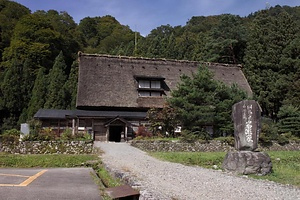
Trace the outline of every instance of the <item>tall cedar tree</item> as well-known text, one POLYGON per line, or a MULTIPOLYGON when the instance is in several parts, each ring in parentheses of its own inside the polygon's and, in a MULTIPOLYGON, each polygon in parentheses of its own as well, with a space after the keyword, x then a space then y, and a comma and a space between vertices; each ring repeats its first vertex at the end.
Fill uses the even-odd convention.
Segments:
POLYGON ((43 108, 46 100, 47 89, 48 83, 46 73, 46 69, 42 67, 41 67, 38 72, 37 77, 34 83, 34 86, 32 91, 32 95, 28 106, 27 113, 27 119, 31 119, 37 111, 41 108, 43 108))
POLYGON ((49 82, 49 87, 48 89, 46 101, 44 107, 48 109, 65 109, 66 105, 66 103, 64 99, 64 89, 63 85, 64 85, 67 79, 66 75, 65 74, 65 70, 67 66, 64 60, 64 57, 62 52, 61 51, 57 57, 56 56, 55 62, 48 76, 49 82))
POLYGON ((18 120, 23 108, 25 107, 24 104, 23 94, 21 90, 22 84, 22 77, 23 67, 21 63, 17 59, 13 59, 10 64, 12 64, 7 69, 4 74, 4 78, 1 85, 1 92, 3 96, 1 101, 2 106, 1 104, 2 110, 0 114, 3 121, 10 123, 5 125, 8 127, 13 127, 17 124, 16 123, 18 120), (6 120, 8 119, 13 119, 17 121, 10 120, 6 120))
POLYGON ((231 119, 231 112, 233 104, 246 98, 246 94, 234 85, 230 87, 225 85, 221 82, 213 79, 213 75, 206 66, 200 66, 198 72, 189 77, 184 74, 181 78, 181 82, 178 86, 177 89, 172 92, 172 97, 168 100, 171 106, 177 111, 179 120, 183 128, 191 132, 199 131, 204 127, 208 125, 214 126, 214 136, 229 135, 233 133, 233 125, 231 119))
POLYGON ((65 84, 64 87, 64 97, 66 105, 66 109, 75 109, 76 107, 77 86, 78 76, 78 62, 74 61, 71 67, 71 70, 68 79, 65 84))

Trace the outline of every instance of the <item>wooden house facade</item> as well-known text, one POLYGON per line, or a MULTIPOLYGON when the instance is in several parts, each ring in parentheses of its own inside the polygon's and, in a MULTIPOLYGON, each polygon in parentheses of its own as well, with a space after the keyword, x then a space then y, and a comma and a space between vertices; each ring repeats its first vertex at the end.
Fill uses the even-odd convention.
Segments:
MULTIPOLYGON (((192 61, 157 59, 117 56, 90 54, 78 53, 79 65, 78 89, 77 94, 76 111, 67 111, 63 121, 65 125, 72 126, 72 130, 81 130, 90 131, 93 135, 95 140, 110 141, 119 141, 126 140, 139 125, 147 123, 146 116, 147 109, 155 107, 162 108, 166 100, 170 95, 180 81, 180 76, 184 74, 190 76, 197 71, 200 64, 205 64, 214 75, 214 78, 223 82, 228 85, 235 83, 250 96, 252 96, 252 91, 241 69, 241 66, 229 64, 209 63, 203 63, 192 61)), ((34 117, 45 122, 50 120, 45 113, 41 118, 37 113, 34 117)), ((40 110, 40 112, 51 112, 48 110, 40 110)), ((52 122, 47 122, 50 126, 52 122)))

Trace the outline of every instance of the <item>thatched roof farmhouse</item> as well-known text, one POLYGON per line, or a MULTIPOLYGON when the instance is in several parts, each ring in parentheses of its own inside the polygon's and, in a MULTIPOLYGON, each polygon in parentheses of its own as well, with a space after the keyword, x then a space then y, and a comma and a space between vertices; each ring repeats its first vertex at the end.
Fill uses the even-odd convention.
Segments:
MULTIPOLYGON (((129 137, 139 124, 146 123, 145 117, 148 109, 152 107, 163 107, 166 98, 170 96, 172 90, 174 90, 180 81, 180 76, 184 74, 190 76, 197 71, 200 64, 205 64, 213 73, 215 79, 223 82, 228 85, 235 83, 250 96, 252 96, 252 91, 239 65, 212 63, 201 63, 193 61, 143 58, 90 54, 80 53, 78 54, 79 64, 79 72, 77 98, 77 111, 61 111, 59 120, 57 118, 58 128, 67 126, 72 127, 73 131, 82 130, 91 132, 96 140, 120 141, 129 137), (65 112, 65 121, 61 116, 65 112)), ((34 118, 41 119, 46 126, 54 125, 53 112, 48 110, 40 110, 34 118), (47 120, 47 113, 53 117, 47 120)))
MULTIPOLYGON (((79 53, 79 76, 77 102, 77 108, 82 109, 126 109, 147 109, 151 107, 162 107, 165 97, 170 96, 170 91, 176 88, 182 74, 190 75, 196 72, 200 64, 199 62, 175 60, 140 58, 87 54, 79 53), (160 82, 160 88, 159 83, 153 88, 149 88, 149 84, 144 86, 139 85, 140 81, 160 82), (146 92, 142 95, 141 91, 157 91, 156 96, 147 96, 146 92), (159 91, 162 94, 158 95, 159 91)), ((252 95, 251 89, 240 67, 236 65, 232 65, 211 63, 206 63, 209 69, 213 72, 215 79, 222 81, 228 85, 235 83, 250 95, 252 95)))

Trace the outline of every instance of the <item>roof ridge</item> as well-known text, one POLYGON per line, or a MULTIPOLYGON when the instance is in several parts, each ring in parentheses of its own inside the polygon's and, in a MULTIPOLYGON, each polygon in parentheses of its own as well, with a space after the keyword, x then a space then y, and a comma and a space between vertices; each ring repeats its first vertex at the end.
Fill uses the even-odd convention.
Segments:
POLYGON ((100 57, 109 58, 115 58, 132 60, 136 60, 155 61, 163 61, 168 62, 187 63, 191 63, 204 64, 210 66, 216 66, 233 67, 237 67, 242 68, 242 65, 240 64, 230 64, 224 63, 206 62, 198 61, 182 60, 174 59, 158 58, 140 57, 128 56, 124 56, 118 55, 120 56, 115 55, 103 54, 94 54, 84 53, 80 51, 79 50, 78 54, 79 59, 81 56, 100 57))

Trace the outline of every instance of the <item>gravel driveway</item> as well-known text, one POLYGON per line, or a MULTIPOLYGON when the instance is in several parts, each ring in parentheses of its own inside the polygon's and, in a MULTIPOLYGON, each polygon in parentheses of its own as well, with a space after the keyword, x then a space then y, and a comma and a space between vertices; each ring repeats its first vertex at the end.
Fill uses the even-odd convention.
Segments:
POLYGON ((119 175, 133 186, 141 190, 141 195, 140 199, 156 199, 161 200, 165 199, 196 200, 203 200, 207 199, 214 200, 218 199, 235 200, 253 199, 292 200, 300 199, 300 189, 282 185, 267 181, 254 180, 248 178, 231 175, 224 172, 206 169, 198 167, 185 166, 181 164, 166 162, 158 160, 149 156, 144 152, 125 143, 107 143, 95 142, 95 146, 101 148, 105 153, 101 156, 103 161, 111 171, 119 175))

